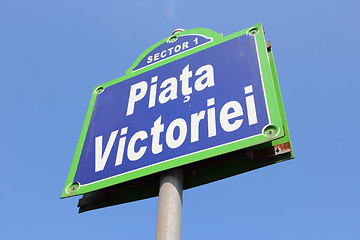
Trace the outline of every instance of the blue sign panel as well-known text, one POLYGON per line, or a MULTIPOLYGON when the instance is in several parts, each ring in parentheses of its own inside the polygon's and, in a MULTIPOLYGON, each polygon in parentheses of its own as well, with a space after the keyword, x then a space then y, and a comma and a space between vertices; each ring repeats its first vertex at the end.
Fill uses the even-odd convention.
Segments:
MULTIPOLYGON (((235 142, 240 142, 256 136, 263 135, 264 129, 272 123, 270 117, 255 37, 250 35, 242 35, 214 46, 133 77, 105 88, 103 92, 97 96, 84 143, 74 178, 74 182, 82 186, 173 160, 235 142)), ((149 53, 134 70, 171 56, 168 43, 149 53)), ((187 48, 196 47, 194 40, 198 38, 198 44, 205 43, 208 39, 191 35, 171 43, 182 47, 179 51, 186 51, 183 43, 188 42, 187 48)))

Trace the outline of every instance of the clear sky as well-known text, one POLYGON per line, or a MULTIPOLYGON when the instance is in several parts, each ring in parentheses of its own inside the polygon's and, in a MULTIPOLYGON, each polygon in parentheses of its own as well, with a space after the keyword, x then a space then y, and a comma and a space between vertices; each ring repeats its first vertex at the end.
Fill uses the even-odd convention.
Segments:
POLYGON ((179 0, 159 1, 142 0, 136 1, 97 1, 1 0, 0 5, 0 78, 2 89, 0 96, 0 150, 1 156, 0 239, 128 239, 154 239, 156 222, 157 197, 80 214, 76 206, 80 197, 59 199, 71 164, 93 87, 122 76, 140 54, 153 44, 166 37, 176 28, 189 29, 203 27, 227 35, 262 22, 266 32, 266 39, 271 41, 294 151, 295 159, 199 187, 184 192, 182 239, 245 239, 249 240, 268 239, 350 239, 360 239, 360 186, 357 125, 359 120, 359 67, 360 7, 358 1, 200 1, 179 0))

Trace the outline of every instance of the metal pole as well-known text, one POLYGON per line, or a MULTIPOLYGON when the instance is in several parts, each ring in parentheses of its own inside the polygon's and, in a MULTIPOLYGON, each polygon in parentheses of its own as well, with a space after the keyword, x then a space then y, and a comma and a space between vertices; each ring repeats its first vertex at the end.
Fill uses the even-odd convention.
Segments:
MULTIPOLYGON (((160 183, 158 205, 156 233, 155 240, 181 240, 181 231, 182 209, 183 176, 183 173, 181 169, 178 168, 169 170, 161 174, 160 183)), ((185 30, 183 29, 175 29, 172 33, 172 35, 185 30)))
POLYGON ((155 240, 181 240, 181 230, 182 208, 183 177, 182 169, 173 169, 165 172, 161 175, 160 184, 157 218, 156 233, 155 240))

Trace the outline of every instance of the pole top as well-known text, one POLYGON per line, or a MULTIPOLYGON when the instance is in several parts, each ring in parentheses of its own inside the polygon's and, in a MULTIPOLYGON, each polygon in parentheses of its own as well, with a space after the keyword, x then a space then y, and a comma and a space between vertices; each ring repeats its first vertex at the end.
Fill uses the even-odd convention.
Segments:
POLYGON ((180 28, 176 29, 172 32, 172 35, 177 34, 175 33, 186 31, 184 29, 180 28))

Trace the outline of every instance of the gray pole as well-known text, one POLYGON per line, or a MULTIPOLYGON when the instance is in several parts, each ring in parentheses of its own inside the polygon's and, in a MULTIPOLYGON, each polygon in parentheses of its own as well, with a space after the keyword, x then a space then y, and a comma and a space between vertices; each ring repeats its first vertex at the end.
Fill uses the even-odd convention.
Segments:
MULTIPOLYGON (((160 183, 158 203, 157 221, 156 228, 156 233, 155 240, 181 240, 181 231, 182 209, 183 176, 183 171, 179 168, 169 170, 161 174, 160 183)), ((185 30, 183 29, 177 29, 173 31, 172 35, 185 30)))
POLYGON ((156 231, 156 240, 181 240, 181 230, 182 208, 183 177, 182 169, 173 169, 162 173, 160 181, 160 186, 158 204, 157 220, 156 231))

